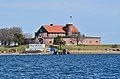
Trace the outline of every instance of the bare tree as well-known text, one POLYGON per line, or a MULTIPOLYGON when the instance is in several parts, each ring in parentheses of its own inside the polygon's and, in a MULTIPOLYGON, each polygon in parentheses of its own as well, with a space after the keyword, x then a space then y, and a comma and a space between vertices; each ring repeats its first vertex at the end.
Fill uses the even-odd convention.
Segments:
POLYGON ((11 35, 10 37, 9 33, 10 35, 9 30, 8 28, 2 28, 4 29, 0 29, 0 39, 2 43, 3 46, 3 44, 6 45, 8 41, 9 39, 10 41, 11 35))
POLYGON ((11 42, 16 41, 17 37, 16 39, 15 34, 20 35, 20 37, 23 37, 21 35, 24 35, 22 33, 22 29, 18 27, 14 27, 10 28, 4 28, 0 29, 0 40, 3 46, 4 45, 10 45, 11 42))
POLYGON ((22 29, 19 27, 13 27, 9 29, 11 36, 11 41, 14 41, 15 43, 18 42, 18 37, 17 39, 16 35, 20 35, 21 34, 22 36, 22 29))

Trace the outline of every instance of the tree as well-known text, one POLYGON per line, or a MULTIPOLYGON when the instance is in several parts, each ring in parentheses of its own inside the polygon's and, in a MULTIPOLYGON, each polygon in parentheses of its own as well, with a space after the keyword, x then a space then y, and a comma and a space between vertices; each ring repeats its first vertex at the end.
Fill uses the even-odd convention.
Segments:
POLYGON ((0 29, 0 38, 2 45, 7 45, 10 39, 11 39, 11 35, 8 28, 2 28, 4 29, 0 29))
POLYGON ((20 45, 24 44, 25 40, 24 36, 20 33, 16 34, 14 34, 14 40, 16 43, 17 41, 19 45, 20 45))
POLYGON ((116 44, 112 45, 112 48, 118 48, 118 46, 119 45, 116 44))
POLYGON ((20 36, 18 37, 22 39, 23 39, 22 29, 19 27, 13 27, 11 28, 4 28, 0 29, 0 40, 3 46, 4 45, 8 45, 9 46, 11 42, 17 41, 15 40, 18 39, 16 36, 15 38, 15 34, 17 34, 17 36, 20 36))
POLYGON ((61 36, 57 36, 59 37, 54 38, 54 44, 59 45, 59 49, 61 50, 62 49, 62 45, 65 45, 65 41, 63 40, 61 36))
POLYGON ((77 44, 78 46, 80 40, 81 44, 83 43, 85 37, 86 36, 79 33, 77 37, 76 38, 77 44))

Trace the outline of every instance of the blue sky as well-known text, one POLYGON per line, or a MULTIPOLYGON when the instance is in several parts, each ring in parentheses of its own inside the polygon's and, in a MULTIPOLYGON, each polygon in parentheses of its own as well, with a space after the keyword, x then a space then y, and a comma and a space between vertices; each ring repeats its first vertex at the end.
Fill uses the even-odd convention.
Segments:
POLYGON ((41 25, 52 23, 55 24, 64 25, 69 22, 72 22, 79 29, 81 33, 86 35, 87 36, 101 36, 102 40, 102 43, 110 43, 108 44, 114 43, 112 44, 119 43, 120 45, 120 0, 0 0, 0 28, 7 27, 19 26, 20 27, 23 29, 24 33, 29 33, 34 34, 34 32, 38 30, 41 25), (71 19, 68 17, 72 15, 74 17, 71 19))

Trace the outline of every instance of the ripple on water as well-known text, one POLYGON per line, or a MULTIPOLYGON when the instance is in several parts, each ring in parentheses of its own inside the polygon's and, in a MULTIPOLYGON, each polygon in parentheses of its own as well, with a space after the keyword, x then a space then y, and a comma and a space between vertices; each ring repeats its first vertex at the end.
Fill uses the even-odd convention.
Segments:
POLYGON ((57 55, 59 56, 53 55, 41 55, 43 56, 38 55, 34 55, 30 56, 31 55, 17 56, 18 55, 10 56, 0 56, 0 79, 44 79, 62 79, 66 78, 64 79, 120 79, 120 55, 104 55, 100 54, 102 55, 57 55))

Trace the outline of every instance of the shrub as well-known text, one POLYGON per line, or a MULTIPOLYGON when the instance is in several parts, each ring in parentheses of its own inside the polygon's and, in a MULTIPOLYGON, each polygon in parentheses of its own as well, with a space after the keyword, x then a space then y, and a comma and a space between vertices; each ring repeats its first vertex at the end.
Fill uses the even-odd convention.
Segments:
POLYGON ((119 45, 116 44, 112 45, 112 48, 117 48, 118 46, 119 45))

